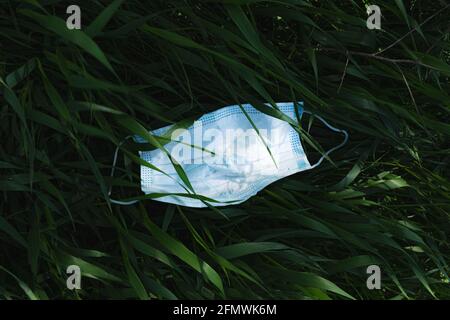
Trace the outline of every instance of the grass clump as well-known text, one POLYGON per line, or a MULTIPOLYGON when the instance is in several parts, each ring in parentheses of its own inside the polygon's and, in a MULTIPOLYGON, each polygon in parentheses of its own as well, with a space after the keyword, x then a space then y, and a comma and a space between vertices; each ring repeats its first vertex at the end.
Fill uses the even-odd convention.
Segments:
POLYGON ((449 6, 443 1, 392 1, 382 5, 382 30, 367 30, 365 1, 245 1, 81 1, 82 29, 78 31, 65 28, 67 1, 0 1, 0 173, 0 298, 63 299, 119 298, 198 299, 223 298, 246 299, 399 299, 450 298, 448 282, 450 183, 449 179, 450 139, 450 53, 449 6), (241 205, 214 210, 179 207, 149 200, 127 207, 111 205, 107 199, 110 185, 121 199, 140 194, 136 146, 126 142, 116 178, 109 178, 113 149, 140 124, 149 130, 196 117, 226 105, 249 102, 256 106, 265 101, 304 101, 305 107, 349 131, 351 137, 347 146, 318 168, 277 181, 241 205), (75 263, 83 272, 82 290, 69 291, 66 287, 66 267, 75 263), (382 290, 368 290, 366 268, 375 263, 382 269, 382 290))

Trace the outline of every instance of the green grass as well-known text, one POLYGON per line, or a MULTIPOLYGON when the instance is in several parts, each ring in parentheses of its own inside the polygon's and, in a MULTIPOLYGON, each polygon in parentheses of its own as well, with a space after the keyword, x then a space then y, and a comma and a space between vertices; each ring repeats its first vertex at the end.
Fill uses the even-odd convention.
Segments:
MULTIPOLYGON (((74 1, 22 1, 0 0, 0 299, 186 298, 191 299, 229 298, 320 299, 449 299, 450 169, 450 49, 449 8, 445 1, 382 1, 382 30, 367 30, 364 1, 241 0, 217 1, 80 1, 82 12, 82 31, 70 31, 65 28, 66 7, 74 1), (114 186, 114 197, 124 198, 140 195, 137 146, 129 142, 123 146, 116 178, 109 178, 114 148, 141 125, 148 130, 194 118, 225 105, 249 102, 259 109, 261 102, 304 101, 306 109, 322 115, 334 125, 349 131, 351 141, 318 168, 280 180, 241 205, 215 209, 192 209, 146 200, 128 207, 109 204, 108 188, 114 186), (72 292, 66 288, 66 267, 74 263, 83 271, 82 290, 72 292), (377 263, 382 269, 382 290, 366 289, 366 267, 377 263)), ((325 146, 327 139, 317 139, 325 146)))

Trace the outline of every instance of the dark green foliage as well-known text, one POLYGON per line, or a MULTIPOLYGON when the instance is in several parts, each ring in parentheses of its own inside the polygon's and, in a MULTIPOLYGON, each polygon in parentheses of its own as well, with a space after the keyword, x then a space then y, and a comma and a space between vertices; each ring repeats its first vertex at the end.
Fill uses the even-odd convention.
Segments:
MULTIPOLYGON (((382 30, 367 30, 365 1, 239 0, 217 1, 162 0, 158 1, 81 1, 82 31, 65 29, 66 7, 74 1, 22 1, 0 0, 0 299, 176 298, 375 299, 450 298, 449 280, 450 136, 450 8, 445 1, 382 1, 382 30), (348 145, 318 168, 276 182, 242 205, 218 209, 189 209, 146 200, 129 207, 110 205, 107 194, 111 185, 116 199, 140 196, 137 145, 124 143, 115 179, 109 177, 114 149, 124 138, 142 128, 151 129, 182 121, 181 126, 205 113, 230 104, 250 102, 259 107, 262 102, 305 100, 305 107, 351 133, 348 145), (82 290, 72 292, 66 288, 66 267, 74 263, 83 271, 82 290), (366 289, 366 267, 376 263, 382 268, 382 291, 366 289)), ((316 138, 325 147, 328 140, 316 138)))

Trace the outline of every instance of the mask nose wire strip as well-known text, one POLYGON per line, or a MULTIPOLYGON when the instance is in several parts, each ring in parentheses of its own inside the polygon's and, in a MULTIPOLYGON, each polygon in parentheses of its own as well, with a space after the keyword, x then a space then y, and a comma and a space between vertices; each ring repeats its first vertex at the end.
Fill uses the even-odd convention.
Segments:
POLYGON ((305 110, 302 112, 309 114, 310 114, 322 121, 331 131, 342 133, 344 136, 344 140, 338 145, 332 148, 323 154, 321 158, 315 164, 311 166, 311 169, 316 167, 320 165, 325 158, 326 157, 334 151, 340 148, 346 144, 349 136, 346 130, 336 128, 328 123, 327 121, 320 116, 311 113, 311 112, 305 110))
MULTIPOLYGON (((109 177, 113 178, 117 161, 119 149, 124 144, 127 139, 131 138, 131 136, 127 136, 122 140, 116 148, 115 151, 113 159, 111 172, 109 177)), ((110 202, 115 204, 122 205, 131 205, 136 203, 140 200, 124 201, 116 200, 111 198, 110 196, 112 192, 112 185, 111 183, 108 193, 109 198, 110 202)))

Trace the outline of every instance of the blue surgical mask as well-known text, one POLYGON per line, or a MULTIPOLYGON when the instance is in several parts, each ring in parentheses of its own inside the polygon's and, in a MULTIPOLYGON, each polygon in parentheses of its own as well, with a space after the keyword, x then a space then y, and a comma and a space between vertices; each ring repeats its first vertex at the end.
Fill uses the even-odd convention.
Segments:
MULTIPOLYGON (((192 207, 221 206, 242 203, 273 182, 293 174, 314 168, 319 165, 328 154, 344 145, 348 138, 347 132, 333 127, 322 118, 316 115, 330 130, 344 134, 344 142, 324 153, 317 163, 311 165, 301 143, 299 131, 294 129, 303 113, 309 113, 303 110, 302 103, 276 103, 284 121, 263 113, 249 104, 228 106, 202 116, 188 128, 173 130, 171 125, 150 132, 156 136, 170 136, 172 141, 163 146, 172 157, 171 161, 167 153, 159 149, 148 151, 140 151, 140 157, 160 170, 155 170, 146 166, 141 166, 141 189, 146 194, 164 194, 154 200, 192 207), (181 165, 192 187, 186 186, 174 167, 172 160, 181 165), (214 201, 194 199, 196 194, 206 199, 213 199, 214 201)), ((131 204, 136 202, 111 200, 113 204, 131 204)), ((135 137, 135 142, 147 142, 139 137, 135 137)))

